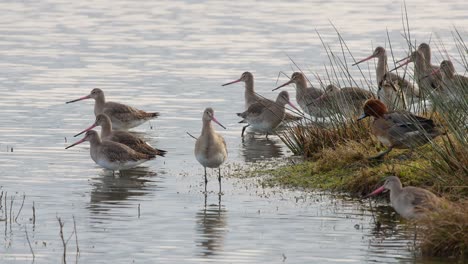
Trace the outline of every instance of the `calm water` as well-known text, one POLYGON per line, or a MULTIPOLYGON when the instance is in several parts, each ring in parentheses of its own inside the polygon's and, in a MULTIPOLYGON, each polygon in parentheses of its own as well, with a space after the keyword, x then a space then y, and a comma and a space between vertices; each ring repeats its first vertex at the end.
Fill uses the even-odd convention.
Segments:
MULTIPOLYGON (((253 162, 283 158, 292 155, 277 138, 250 137, 242 143, 240 139, 240 126, 234 113, 243 109, 243 85, 219 86, 238 78, 243 71, 252 71, 256 78, 256 90, 263 95, 272 98, 278 71, 291 72, 290 56, 304 69, 324 75, 323 63, 329 61, 315 30, 319 31, 327 44, 339 51, 339 43, 329 20, 337 26, 356 58, 370 55, 373 46, 385 44, 387 27, 397 59, 403 56, 406 45, 401 37, 401 2, 389 2, 295 1, 291 3, 275 1, 124 1, 29 1, 1 3, 0 30, 0 185, 3 192, 1 219, 10 214, 11 200, 14 195, 12 212, 15 218, 21 207, 22 195, 26 194, 24 206, 15 223, 1 222, 0 263, 28 263, 33 260, 26 237, 26 229, 36 257, 34 263, 60 263, 63 251, 57 216, 65 222, 64 235, 66 240, 72 233, 74 216, 81 255, 76 259, 75 235, 68 242, 67 263, 195 263, 208 262, 241 263, 407 262, 414 258, 410 250, 412 234, 387 207, 378 208, 374 218, 367 204, 323 194, 259 187, 256 179, 224 178, 223 184, 224 195, 218 200, 216 175, 210 174, 207 199, 202 193, 202 169, 192 155, 194 142, 185 132, 197 135, 201 127, 201 113, 206 106, 213 106, 218 118, 228 129, 223 131, 229 150, 228 167, 248 166, 253 162), (124 102, 145 110, 160 111, 161 117, 136 129, 153 146, 170 151, 166 158, 159 158, 116 178, 93 163, 89 156, 89 145, 84 144, 68 150, 63 148, 76 140, 72 136, 94 122, 92 100, 66 105, 65 101, 86 95, 95 87, 103 88, 109 100, 124 102), (375 221, 383 222, 382 229, 376 228, 375 221), (35 225, 32 208, 35 204, 35 225)), ((442 39, 450 55, 458 55, 449 31, 455 24, 463 33, 468 17, 466 0, 455 0, 442 4, 437 1, 407 1, 413 38, 422 41, 442 39)), ((442 56, 434 54, 434 61, 439 62, 442 56)), ((359 77, 357 69, 350 69, 359 77)))

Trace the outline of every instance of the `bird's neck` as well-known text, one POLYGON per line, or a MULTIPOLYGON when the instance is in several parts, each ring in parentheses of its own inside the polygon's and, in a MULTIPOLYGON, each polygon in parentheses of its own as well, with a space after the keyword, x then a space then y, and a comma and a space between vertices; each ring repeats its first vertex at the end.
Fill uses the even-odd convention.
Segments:
POLYGON ((101 137, 103 138, 107 138, 112 132, 112 124, 110 122, 106 122, 102 124, 101 125, 101 137))
POLYGON ((402 183, 395 183, 391 186, 390 190, 390 194, 392 201, 394 198, 392 200, 392 197, 398 197, 403 190, 403 188, 401 184, 402 183))
POLYGON ((388 71, 387 56, 386 54, 382 54, 384 55, 378 57, 377 67, 376 69, 377 83, 381 83, 382 79, 383 81, 384 76, 388 71))
POLYGON ((455 73, 449 70, 447 71, 443 71, 443 73, 444 77, 450 79, 454 78, 455 74, 455 73))
POLYGON ((89 142, 90 142, 91 150, 95 149, 100 145, 102 144, 102 141, 100 137, 96 137, 92 138, 89 142))
POLYGON ((307 80, 304 78, 302 78, 295 83, 296 85, 296 92, 298 93, 302 93, 306 91, 307 89, 307 80))
POLYGON ((205 120, 203 120, 203 124, 201 134, 201 136, 208 136, 213 134, 214 133, 214 129, 211 123, 211 121, 205 120))
POLYGON ((100 96, 95 99, 95 104, 94 109, 95 115, 100 114, 98 113, 102 113, 105 103, 105 98, 104 96, 100 96))
POLYGON ((251 97, 254 96, 255 96, 254 86, 254 82, 253 79, 252 79, 245 81, 245 97, 246 99, 251 97))

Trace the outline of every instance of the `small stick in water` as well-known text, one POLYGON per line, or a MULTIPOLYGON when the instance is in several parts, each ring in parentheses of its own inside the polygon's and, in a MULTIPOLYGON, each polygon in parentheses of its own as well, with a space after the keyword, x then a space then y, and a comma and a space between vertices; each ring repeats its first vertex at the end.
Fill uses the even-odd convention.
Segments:
POLYGON ((28 244, 30 248, 30 250, 33 256, 33 261, 34 263, 35 255, 33 249, 31 245, 31 244, 28 234, 27 230, 27 226, 25 226, 25 232, 28 244))
POLYGON ((36 218, 35 213, 35 203, 33 200, 32 212, 33 210, 33 219, 32 217, 33 224, 33 228, 34 230, 36 218))
POLYGON ((76 242, 76 248, 77 258, 80 252, 78 241, 76 226, 76 223, 75 218, 73 215, 74 230, 76 242))
POLYGON ((24 192, 23 196, 22 203, 20 208, 14 220, 16 221, 14 222, 17 222, 17 218, 18 218, 21 212, 24 205, 25 198, 26 196, 24 192))

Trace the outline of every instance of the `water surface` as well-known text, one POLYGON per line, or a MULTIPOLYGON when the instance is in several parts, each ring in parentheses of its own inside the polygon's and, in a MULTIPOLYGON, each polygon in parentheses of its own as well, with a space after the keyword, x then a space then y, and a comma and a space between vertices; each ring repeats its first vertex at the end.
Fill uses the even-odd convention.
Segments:
MULTIPOLYGON (((3 196, 2 218, 8 213, 13 195, 13 214, 18 216, 16 223, 6 222, 1 236, 0 263, 32 262, 32 257, 26 237, 26 229, 35 255, 35 263, 59 263, 63 250, 57 217, 64 221, 64 235, 67 240, 73 230, 74 216, 81 255, 76 259, 75 236, 68 241, 67 263, 191 263, 212 262, 235 263, 296 263, 377 262, 384 263, 412 261, 414 257, 410 250, 412 233, 390 209, 379 207, 374 215, 367 204, 325 194, 261 187, 256 178, 240 179, 231 176, 223 179, 223 196, 218 197, 216 173, 210 172, 207 198, 203 193, 203 170, 193 156, 194 141, 185 132, 197 135, 201 128, 201 115, 204 107, 213 106, 218 118, 228 129, 221 131, 229 147, 229 161, 222 171, 225 175, 232 169, 267 160, 282 160, 291 155, 278 138, 272 136, 268 139, 250 134, 242 143, 240 136, 241 127, 235 114, 244 108, 242 84, 220 87, 222 83, 236 79, 246 70, 254 72, 257 92, 274 99, 276 92, 272 92, 279 71, 292 72, 289 56, 307 72, 325 76, 323 65, 328 59, 316 31, 320 32, 324 42, 335 50, 340 50, 340 44, 330 21, 339 29, 348 46, 357 58, 368 56, 376 45, 388 46, 387 29, 397 58, 404 56, 407 46, 402 38, 401 3, 372 1, 295 1, 291 3, 279 1, 89 1, 44 1, 1 2, 0 33, 0 183, 3 196), (168 151, 167 157, 151 161, 116 178, 93 163, 89 156, 89 145, 83 144, 68 150, 63 149, 76 140, 72 136, 94 122, 92 100, 68 104, 63 102, 88 94, 93 87, 103 88, 108 100, 124 102, 144 110, 161 112, 161 117, 136 129, 152 145, 168 151), (19 215, 23 194, 27 195, 19 215), (34 202, 35 224, 32 208, 34 202)), ((411 1, 407 6, 413 41, 432 41, 434 50, 441 49, 440 39, 450 55, 458 56, 449 30, 454 26, 464 26, 467 20, 465 0, 455 0, 445 3, 434 1, 411 1)), ((363 80, 357 69, 349 68, 358 80, 363 80)), ((444 56, 436 52, 433 60, 438 63, 444 56)), ((372 64, 366 79, 373 80, 372 64)))

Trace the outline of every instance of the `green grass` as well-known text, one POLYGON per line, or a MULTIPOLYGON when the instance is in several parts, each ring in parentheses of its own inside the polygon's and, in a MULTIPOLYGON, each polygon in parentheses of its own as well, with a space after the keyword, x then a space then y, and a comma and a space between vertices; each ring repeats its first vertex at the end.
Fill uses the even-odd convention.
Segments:
MULTIPOLYGON (((266 184, 272 186, 282 186, 305 189, 317 189, 328 191, 345 192, 354 196, 361 196, 371 192, 373 188, 380 184, 382 179, 389 175, 394 175, 400 177, 404 185, 428 186, 432 186, 434 191, 438 192, 444 188, 435 184, 432 177, 427 177, 425 170, 431 162, 416 153, 411 153, 405 150, 395 150, 391 152, 384 162, 380 161, 372 162, 367 159, 373 153, 377 153, 378 149, 368 145, 350 141, 347 143, 340 145, 333 149, 328 148, 323 150, 316 155, 318 158, 294 165, 289 165, 273 169, 262 171, 267 174, 272 176, 265 179, 266 184)), ((429 147, 426 147, 426 155, 434 155, 429 147)))

